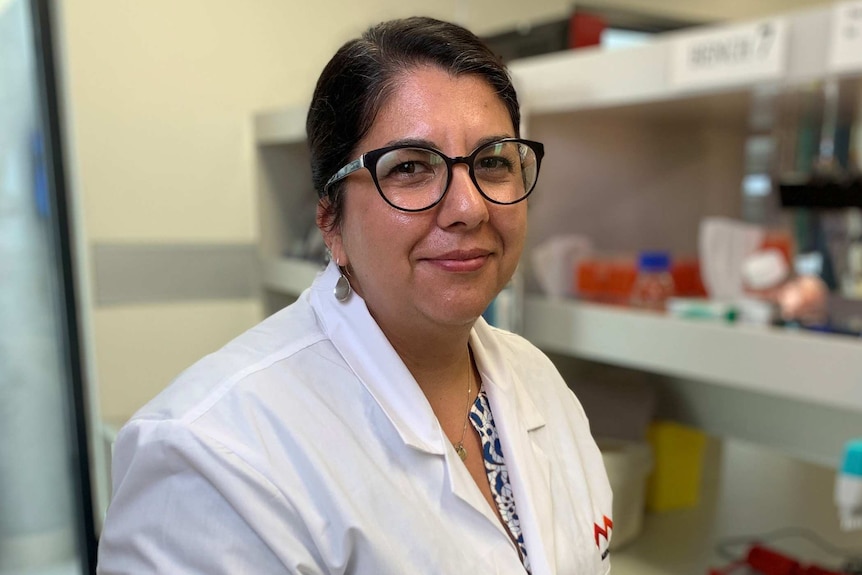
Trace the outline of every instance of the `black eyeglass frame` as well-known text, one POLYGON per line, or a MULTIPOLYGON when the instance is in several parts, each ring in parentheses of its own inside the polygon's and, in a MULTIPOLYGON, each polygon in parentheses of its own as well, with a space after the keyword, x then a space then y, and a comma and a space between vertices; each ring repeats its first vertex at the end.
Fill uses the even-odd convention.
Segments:
POLYGON ((439 204, 448 192, 451 182, 453 169, 456 164, 462 163, 467 165, 470 178, 482 197, 492 203, 499 205, 511 205, 522 202, 532 193, 538 180, 541 164, 544 154, 544 146, 541 142, 518 138, 504 138, 485 143, 479 146, 468 155, 451 158, 442 152, 432 147, 410 144, 400 144, 372 150, 363 154, 358 158, 342 167, 328 180, 322 192, 326 195, 331 186, 355 172, 365 168, 369 171, 375 184, 377 191, 387 204, 400 211, 414 213, 428 210, 439 204), (383 192, 379 183, 376 171, 377 164, 380 158, 391 151, 408 148, 432 152, 440 156, 447 165, 447 180, 440 197, 427 207, 419 208, 403 208, 392 203, 383 192), (476 178, 475 174, 474 163, 480 152, 493 145, 510 142, 523 144, 529 147, 534 153, 536 157, 536 173, 535 180, 529 190, 520 198, 511 202, 501 202, 490 197, 483 191, 476 178))

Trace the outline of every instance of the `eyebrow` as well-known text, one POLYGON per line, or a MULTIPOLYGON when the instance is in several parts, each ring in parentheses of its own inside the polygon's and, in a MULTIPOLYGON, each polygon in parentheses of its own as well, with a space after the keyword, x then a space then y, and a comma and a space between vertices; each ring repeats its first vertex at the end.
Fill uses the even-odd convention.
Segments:
MULTIPOLYGON (((432 141, 420 138, 403 138, 401 139, 393 140, 388 142, 385 147, 396 146, 412 146, 430 148, 437 150, 441 149, 432 141)), ((487 136, 479 140, 473 148, 473 150, 477 149, 485 145, 502 139, 513 138, 514 136, 507 134, 499 134, 487 136)))

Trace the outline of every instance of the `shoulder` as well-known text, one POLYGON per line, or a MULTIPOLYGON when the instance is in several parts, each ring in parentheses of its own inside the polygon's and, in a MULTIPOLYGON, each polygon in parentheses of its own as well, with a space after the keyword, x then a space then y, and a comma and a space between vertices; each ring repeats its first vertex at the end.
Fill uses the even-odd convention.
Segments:
POLYGON ((129 505, 147 505, 149 494, 194 489, 202 495, 189 497, 217 499, 230 499, 234 508, 241 509, 263 500, 289 506, 272 470, 271 447, 291 442, 287 425, 311 411, 308 407, 322 393, 307 380, 319 373, 334 373, 338 369, 333 363, 335 354, 311 307, 301 299, 236 338, 217 351, 203 358, 182 373, 160 394, 136 413, 121 429, 112 450, 112 467, 114 498, 127 499, 129 503, 117 508, 128 510, 129 505))
POLYGON ((201 359, 182 373, 160 394, 137 412, 120 431, 115 448, 115 472, 119 473, 150 446, 176 461, 189 461, 190 457, 205 457, 214 460, 240 460, 264 476, 271 477, 272 446, 294 445, 294 450, 312 449, 316 432, 325 417, 331 422, 344 421, 344 414, 365 399, 350 369, 329 338, 316 311, 304 297, 233 340, 217 351, 201 359))
POLYGON ((297 302, 281 310, 237 337, 215 352, 202 358, 180 374, 158 395, 144 406, 131 418, 130 422, 141 421, 175 420, 192 423, 218 404, 237 392, 250 379, 261 376, 277 365, 294 362, 309 354, 313 354, 316 347, 325 347, 327 339, 312 308, 304 298, 300 298, 297 302))
POLYGON ((219 574, 234 572, 287 573, 282 555, 289 553, 299 561, 311 557, 311 539, 291 502, 277 485, 239 453, 182 421, 175 419, 150 420, 138 418, 123 426, 113 451, 113 492, 100 539, 98 573, 175 572, 178 565, 184 565, 189 572, 219 574), (223 554, 212 553, 213 548, 242 547, 246 552, 225 564, 223 554))

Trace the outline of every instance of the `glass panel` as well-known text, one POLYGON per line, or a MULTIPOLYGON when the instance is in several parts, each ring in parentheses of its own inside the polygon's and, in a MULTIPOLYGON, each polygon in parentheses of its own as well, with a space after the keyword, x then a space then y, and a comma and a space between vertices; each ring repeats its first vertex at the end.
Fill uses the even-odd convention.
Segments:
POLYGON ((0 574, 69 575, 82 573, 85 559, 82 513, 82 485, 88 485, 78 465, 72 396, 75 379, 69 361, 68 315, 64 304, 67 295, 59 253, 61 229, 50 166, 48 122, 40 106, 41 96, 31 3, 26 0, 0 0, 0 574))

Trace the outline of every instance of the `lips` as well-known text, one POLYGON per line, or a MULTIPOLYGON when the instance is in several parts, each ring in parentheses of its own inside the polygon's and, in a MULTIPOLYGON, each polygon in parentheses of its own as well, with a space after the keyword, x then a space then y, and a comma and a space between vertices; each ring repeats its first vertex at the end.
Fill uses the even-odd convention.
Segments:
POLYGON ((445 270, 455 272, 467 272, 479 270, 487 261, 491 253, 489 250, 481 249, 465 249, 463 250, 454 250, 429 257, 422 258, 422 260, 445 270))

